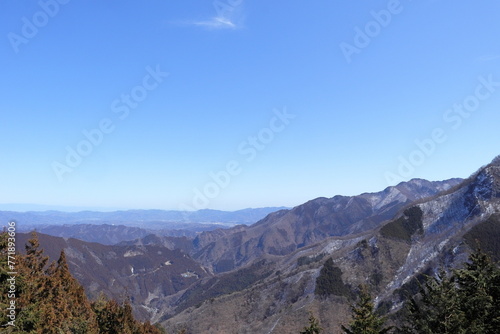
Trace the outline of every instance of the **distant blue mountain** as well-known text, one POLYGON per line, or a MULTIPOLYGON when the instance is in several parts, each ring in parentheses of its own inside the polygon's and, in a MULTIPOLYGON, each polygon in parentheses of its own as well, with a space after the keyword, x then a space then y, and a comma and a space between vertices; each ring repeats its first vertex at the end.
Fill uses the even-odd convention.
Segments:
MULTIPOLYGON (((0 221, 6 222, 10 220, 14 220, 18 222, 19 228, 25 229, 42 226, 69 224, 92 224, 97 225, 101 224, 120 225, 140 227, 151 229, 184 229, 193 224, 218 224, 222 227, 243 224, 247 225, 252 224, 262 219, 270 213, 283 209, 274 207, 265 208, 247 209, 235 211, 203 210, 191 212, 182 211, 150 210, 138 210, 116 211, 107 212, 101 211, 81 211, 75 212, 51 210, 39 211, 24 211, 18 210, 25 205, 20 205, 17 210, 0 211, 0 221)), ((49 209, 45 205, 38 208, 49 209)))
POLYGON ((0 211, 30 212, 31 211, 52 211, 71 212, 90 211, 94 211, 107 212, 120 210, 120 208, 114 208, 92 207, 68 206, 45 205, 35 204, 15 203, 10 204, 0 204, 0 211))

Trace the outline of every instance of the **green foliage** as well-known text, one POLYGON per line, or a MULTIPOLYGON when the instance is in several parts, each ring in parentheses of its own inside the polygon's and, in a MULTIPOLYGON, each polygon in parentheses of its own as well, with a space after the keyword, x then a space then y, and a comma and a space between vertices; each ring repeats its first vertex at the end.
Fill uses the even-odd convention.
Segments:
POLYGON ((344 333, 349 334, 378 334, 389 333, 392 329, 392 327, 384 327, 385 319, 378 316, 374 311, 374 307, 372 299, 365 286, 360 286, 360 292, 359 299, 356 304, 351 307, 353 314, 353 316, 348 328, 342 325, 341 327, 344 333))
POLYGON ((327 259, 324 264, 321 270, 319 275, 316 280, 315 294, 321 296, 326 297, 330 295, 344 296, 349 297, 350 295, 350 290, 348 286, 343 283, 342 278, 342 270, 338 267, 334 266, 332 258, 327 259))
POLYGON ((500 215, 493 215, 488 219, 482 223, 473 227, 469 232, 465 234, 464 238, 469 246, 474 248, 478 246, 486 253, 491 256, 494 261, 500 262, 500 215))
MULTIPOLYGON (((15 327, 6 328, 4 333, 29 333, 58 334, 62 333, 83 334, 113 333, 122 334, 161 334, 160 330, 148 323, 142 324, 133 318, 130 304, 119 305, 112 301, 103 302, 102 300, 91 304, 85 294, 83 288, 70 273, 63 250, 58 261, 48 264, 48 260, 40 247, 35 233, 26 246, 26 256, 16 252, 16 314, 15 327)), ((7 269, 7 233, 0 233, 0 291, 7 291, 9 286, 7 269)), ((3 293, 0 296, 0 307, 4 310, 9 302, 7 294, 3 293)), ((5 313, 0 312, 0 323, 5 324, 8 320, 5 313)))
POLYGON ((311 312, 309 318, 309 326, 305 327, 300 333, 301 334, 319 334, 324 330, 320 327, 319 322, 314 316, 311 312))
POLYGON ((458 324, 463 314, 457 306, 459 299, 453 280, 449 278, 442 272, 437 278, 429 276, 427 280, 422 288, 420 300, 411 299, 407 306, 409 310, 409 325, 405 328, 405 332, 416 333, 448 333, 455 332, 460 333, 458 324))
POLYGON ((467 320, 467 331, 470 333, 497 333, 500 328, 500 271, 490 260, 484 253, 479 251, 471 254, 468 264, 467 262, 463 269, 455 271, 455 280, 458 286, 458 294, 460 298, 460 306, 467 320))
POLYGON ((458 334, 490 334, 497 333, 500 326, 500 269, 495 266, 485 254, 480 251, 476 251, 472 254, 463 269, 454 270, 450 276, 441 271, 437 278, 429 277, 422 287, 418 296, 409 300, 407 305, 408 317, 402 332, 407 333, 432 334, 436 333, 445 334, 449 333, 458 334))
POLYGON ((398 219, 391 222, 382 227, 381 232, 382 236, 389 238, 403 240, 409 242, 411 241, 411 238, 416 232, 423 233, 423 229, 422 218, 423 213, 418 206, 414 206, 404 211, 404 215, 398 219))

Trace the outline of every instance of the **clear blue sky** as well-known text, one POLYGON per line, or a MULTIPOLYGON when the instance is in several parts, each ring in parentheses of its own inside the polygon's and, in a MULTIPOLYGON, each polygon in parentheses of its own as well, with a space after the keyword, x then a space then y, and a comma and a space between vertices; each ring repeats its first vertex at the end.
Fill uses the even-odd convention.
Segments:
POLYGON ((435 180, 467 176, 500 153, 500 41, 500 3, 495 0, 473 1, 430 0, 416 1, 269 1, 258 0, 182 1, 78 1, 58 0, 24 1, 5 0, 0 6, 0 94, 0 203, 21 203, 137 209, 194 209, 207 208, 227 210, 267 206, 294 206, 314 198, 377 191, 403 180, 416 177, 435 180), (84 135, 87 130, 93 143, 84 135))

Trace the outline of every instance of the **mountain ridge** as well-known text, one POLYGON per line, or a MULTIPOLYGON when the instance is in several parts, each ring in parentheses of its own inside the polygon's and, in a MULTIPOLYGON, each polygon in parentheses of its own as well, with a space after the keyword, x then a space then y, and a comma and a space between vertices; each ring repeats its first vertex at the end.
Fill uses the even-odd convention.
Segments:
POLYGON ((374 193, 366 193, 356 196, 343 196, 339 195, 329 198, 320 197, 288 210, 282 210, 272 213, 253 225, 236 227, 225 230, 216 230, 199 234, 194 241, 195 248, 192 255, 207 267, 211 264, 215 272, 221 272, 228 271, 248 263, 265 254, 276 255, 285 255, 297 249, 314 243, 331 236, 338 236, 361 232, 374 227, 382 222, 391 218, 405 205, 416 200, 431 196, 451 188, 462 182, 461 178, 433 182, 417 179, 389 187, 380 192, 374 193))

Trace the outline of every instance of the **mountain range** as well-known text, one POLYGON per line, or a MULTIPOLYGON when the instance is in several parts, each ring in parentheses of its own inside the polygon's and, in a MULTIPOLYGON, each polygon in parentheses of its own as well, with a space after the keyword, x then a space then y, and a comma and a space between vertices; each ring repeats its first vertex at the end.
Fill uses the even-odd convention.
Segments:
POLYGON ((137 210, 106 212, 96 211, 67 212, 55 211, 38 211, 22 212, 0 211, 0 220, 6 221, 11 220, 18 221, 18 231, 27 232, 33 230, 46 234, 68 238, 77 238, 85 241, 96 242, 110 245, 143 237, 152 234, 181 237, 185 236, 194 238, 199 232, 212 230, 222 227, 230 227, 242 224, 252 224, 263 218, 270 213, 283 208, 251 208, 237 211, 201 210, 193 212, 156 210, 137 210))
MULTIPOLYGON (((479 246, 497 261, 500 257, 500 159, 496 159, 466 180, 453 180, 433 184, 422 180, 413 180, 376 194, 365 194, 349 198, 318 199, 288 211, 272 214, 249 229, 268 223, 271 230, 283 222, 286 216, 292 215, 296 220, 288 220, 289 225, 301 230, 299 234, 286 234, 276 229, 276 233, 266 232, 258 240, 270 238, 282 247, 266 248, 264 242, 256 244, 261 255, 248 266, 198 282, 180 298, 173 316, 167 315, 162 323, 169 331, 184 326, 194 333, 288 333, 299 332, 307 321, 309 312, 316 314, 321 320, 323 327, 334 333, 340 331, 339 324, 347 322, 356 287, 361 284, 368 285, 382 314, 395 315, 407 296, 418 291, 418 281, 423 273, 434 275, 440 268, 453 268, 464 262, 471 249, 479 246), (318 279, 327 259, 332 259, 335 267, 331 293, 326 298, 318 293, 318 279), (246 270, 245 277, 255 277, 254 281, 232 293, 220 294, 220 285, 227 285, 226 281, 246 270), (393 216, 387 220, 369 219, 383 214, 385 205, 394 206, 393 216), (344 220, 322 219, 326 212, 336 212, 344 220), (303 242, 305 234, 316 236, 326 235, 308 244, 303 242), (359 214, 365 206, 367 202, 372 204, 372 214, 359 214), (342 216, 350 206, 354 209, 342 216), (360 222, 368 222, 366 229, 360 222)), ((230 235, 225 235, 214 243, 226 243, 230 235)), ((242 233, 236 230, 232 234, 242 233)))
POLYGON ((290 210, 283 210, 270 214, 266 218, 251 226, 240 226, 229 229, 202 233, 194 239, 195 250, 194 257, 202 263, 208 266, 212 266, 215 272, 227 271, 248 263, 265 255, 276 255, 280 256, 289 254, 300 248, 311 245, 332 236, 341 236, 359 233, 374 228, 382 222, 391 218, 404 206, 411 202, 437 194, 459 184, 460 179, 455 179, 439 182, 432 182, 416 179, 394 187, 390 187, 379 193, 367 193, 352 197, 338 196, 329 199, 325 198, 318 198, 290 210))
POLYGON ((112 245, 104 245, 40 234, 40 244, 54 260, 61 249, 65 249, 71 272, 86 288, 87 294, 94 296, 101 291, 115 297, 129 296, 137 316, 161 323, 169 333, 185 327, 188 333, 298 333, 307 321, 309 312, 316 314, 323 327, 334 333, 347 321, 354 296, 360 284, 368 285, 380 312, 394 318, 407 295, 416 292, 421 274, 435 274, 438 269, 456 267, 465 260, 471 249, 479 246, 500 261, 500 159, 496 158, 467 179, 453 179, 436 182, 414 179, 376 193, 315 199, 291 209, 280 209, 251 225, 241 225, 197 233, 195 237, 178 238, 155 234, 112 245), (325 290, 318 281, 328 260, 333 264, 332 285, 325 290))

